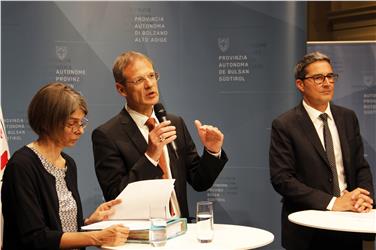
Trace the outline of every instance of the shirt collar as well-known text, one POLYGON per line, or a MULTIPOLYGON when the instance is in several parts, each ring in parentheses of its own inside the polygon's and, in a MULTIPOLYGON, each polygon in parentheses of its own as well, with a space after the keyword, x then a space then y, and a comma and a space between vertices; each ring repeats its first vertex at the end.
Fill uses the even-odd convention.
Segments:
POLYGON ((319 116, 323 113, 326 113, 328 115, 329 119, 333 120, 333 118, 330 107, 330 103, 328 103, 328 105, 325 111, 323 112, 320 111, 310 106, 303 100, 303 105, 307 112, 311 120, 314 121, 317 119, 320 119, 321 122, 321 120, 319 116))
MULTIPOLYGON (((128 112, 132 118, 135 122, 138 127, 142 127, 145 126, 146 121, 150 118, 149 117, 137 112, 129 107, 130 106, 125 105, 125 107, 128 112)), ((157 119, 153 109, 151 116, 152 117, 157 121, 158 124, 158 119, 157 119)))

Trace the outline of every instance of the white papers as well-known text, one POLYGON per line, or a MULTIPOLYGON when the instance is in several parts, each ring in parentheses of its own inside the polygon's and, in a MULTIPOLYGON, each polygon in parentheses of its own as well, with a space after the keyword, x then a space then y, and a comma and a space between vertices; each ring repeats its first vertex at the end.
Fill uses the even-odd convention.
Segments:
POLYGON ((125 189, 121 192, 117 198, 123 201, 118 205, 114 206, 115 212, 110 218, 110 220, 133 219, 138 219, 140 220, 149 218, 149 207, 169 207, 169 202, 174 185, 175 179, 156 179, 152 180, 147 180, 135 182, 128 184, 125 189))
POLYGON ((129 230, 146 230, 150 228, 150 224, 149 220, 110 220, 106 221, 103 221, 84 226, 81 227, 82 230, 101 230, 110 226, 115 225, 121 224, 124 226, 129 228, 129 230))

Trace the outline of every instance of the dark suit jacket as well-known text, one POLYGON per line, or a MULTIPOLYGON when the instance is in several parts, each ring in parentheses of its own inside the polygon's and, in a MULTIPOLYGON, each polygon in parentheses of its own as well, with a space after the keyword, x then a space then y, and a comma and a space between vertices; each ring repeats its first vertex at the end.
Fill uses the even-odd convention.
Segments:
MULTIPOLYGON (((315 230, 301 227, 289 222, 287 217, 290 213, 308 209, 325 210, 332 197, 332 178, 329 163, 324 149, 312 122, 302 103, 296 107, 275 119, 272 124, 270 151, 269 153, 271 181, 275 190, 283 196, 282 221, 282 245, 289 249, 304 249, 311 244, 311 240, 315 239, 315 230)), ((368 163, 364 158, 363 145, 359 129, 358 121, 354 112, 348 109, 331 104, 331 110, 339 135, 348 192, 360 186, 373 194, 373 184, 372 177, 368 163)))
MULTIPOLYGON (((120 113, 104 124, 94 130, 92 136, 96 175, 106 200, 114 199, 129 183, 142 180, 162 178, 163 172, 159 167, 155 167, 146 157, 144 154, 147 148, 147 143, 133 120, 127 111, 124 108, 120 113)), ((202 158, 198 155, 194 144, 182 118, 167 113, 167 117, 176 128, 177 137, 176 142, 178 150, 179 159, 176 158, 172 150, 168 147, 172 177, 176 179, 175 184, 175 189, 182 217, 189 217, 188 209, 186 184, 187 182, 197 191, 204 191, 210 188, 223 168, 227 160, 226 154, 223 150, 220 159, 211 155, 204 150, 202 158)))

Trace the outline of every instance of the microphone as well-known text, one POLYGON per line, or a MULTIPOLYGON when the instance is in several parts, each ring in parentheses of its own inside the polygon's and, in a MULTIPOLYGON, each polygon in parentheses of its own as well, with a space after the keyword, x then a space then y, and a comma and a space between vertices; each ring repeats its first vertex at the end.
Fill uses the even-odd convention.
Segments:
MULTIPOLYGON (((159 122, 167 121, 166 112, 165 108, 164 107, 161 103, 158 103, 154 105, 154 112, 155 112, 157 119, 158 117, 159 122)), ((177 151, 177 146, 174 140, 168 144, 171 146, 172 150, 177 158, 179 158, 177 151)))

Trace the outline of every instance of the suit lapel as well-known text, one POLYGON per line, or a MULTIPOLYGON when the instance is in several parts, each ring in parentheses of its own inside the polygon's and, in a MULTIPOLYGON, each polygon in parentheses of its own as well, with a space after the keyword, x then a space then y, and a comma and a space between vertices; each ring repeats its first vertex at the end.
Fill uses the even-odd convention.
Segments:
POLYGON ((308 140, 313 146, 322 159, 326 162, 328 167, 330 168, 329 162, 327 158, 327 156, 316 130, 311 120, 302 103, 297 107, 297 115, 299 123, 302 127, 308 140))
MULTIPOLYGON (((175 178, 177 174, 176 163, 177 165, 177 160, 174 152, 173 151, 172 147, 169 145, 167 145, 167 146, 169 157, 170 162, 169 162, 171 174, 172 178, 175 178)), ((171 121, 171 125, 176 126, 177 126, 174 119, 172 119, 167 113, 167 119, 171 121)), ((177 143, 177 140, 174 141, 177 143)), ((178 134, 177 136, 179 136, 178 134)))
POLYGON ((136 124, 131 117, 128 112, 124 109, 120 112, 120 118, 121 128, 128 136, 133 143, 134 145, 140 153, 141 154, 145 153, 147 148, 147 144, 144 138, 136 124))
POLYGON ((347 166, 349 166, 350 158, 349 160, 350 151, 348 143, 344 125, 345 123, 343 115, 340 114, 339 115, 340 111, 337 106, 333 105, 331 105, 331 110, 333 117, 334 121, 336 125, 340 141, 342 156, 343 164, 345 169, 345 173, 347 173, 350 171, 346 171, 347 166))

